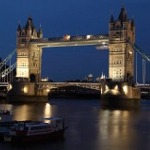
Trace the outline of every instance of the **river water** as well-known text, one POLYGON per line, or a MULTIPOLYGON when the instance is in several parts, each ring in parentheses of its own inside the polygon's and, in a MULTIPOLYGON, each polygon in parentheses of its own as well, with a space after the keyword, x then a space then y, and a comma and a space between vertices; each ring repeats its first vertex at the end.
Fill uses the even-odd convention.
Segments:
POLYGON ((13 146, 8 143, 0 143, 0 150, 31 150, 29 149, 36 150, 83 150, 146 150, 150 149, 150 101, 146 100, 141 100, 141 108, 137 110, 118 110, 102 109, 101 106, 100 100, 93 99, 89 100, 81 99, 53 99, 46 103, 19 104, 14 104, 0 103, 0 109, 7 109, 11 111, 13 115, 13 120, 35 120, 39 119, 43 117, 61 117, 65 118, 68 128, 65 133, 63 140, 55 141, 51 141, 39 143, 34 144, 26 145, 13 146))

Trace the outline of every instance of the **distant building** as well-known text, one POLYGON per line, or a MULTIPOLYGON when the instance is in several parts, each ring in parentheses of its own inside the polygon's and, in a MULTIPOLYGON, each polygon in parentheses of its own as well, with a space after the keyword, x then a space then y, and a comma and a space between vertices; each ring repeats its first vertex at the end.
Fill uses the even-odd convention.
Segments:
POLYGON ((105 74, 103 74, 103 71, 101 77, 97 77, 96 80, 96 82, 100 82, 102 80, 106 80, 107 78, 105 74))
POLYGON ((93 78, 94 79, 92 74, 90 73, 86 78, 85 76, 85 80, 89 82, 93 82, 93 78))

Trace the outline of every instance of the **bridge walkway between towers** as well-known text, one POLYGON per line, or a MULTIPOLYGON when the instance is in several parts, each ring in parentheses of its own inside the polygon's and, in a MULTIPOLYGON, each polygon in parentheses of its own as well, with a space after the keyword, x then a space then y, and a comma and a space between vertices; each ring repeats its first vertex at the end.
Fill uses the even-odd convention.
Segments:
POLYGON ((100 34, 96 35, 88 35, 78 36, 74 36, 66 35, 62 37, 45 38, 37 39, 32 39, 30 43, 33 44, 34 44, 43 48, 46 47, 60 47, 77 46, 94 45, 96 45, 102 48, 103 49, 108 48, 109 42, 109 38, 108 34, 100 34))

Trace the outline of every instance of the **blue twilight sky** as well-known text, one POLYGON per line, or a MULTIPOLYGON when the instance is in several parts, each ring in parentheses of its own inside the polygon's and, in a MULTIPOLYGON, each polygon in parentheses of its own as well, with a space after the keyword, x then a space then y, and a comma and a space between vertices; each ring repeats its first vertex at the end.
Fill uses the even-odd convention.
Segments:
MULTIPOLYGON (((67 33, 73 35, 100 34, 104 34, 108 33, 108 23, 110 19, 110 16, 112 13, 117 20, 121 7, 123 6, 126 8, 129 18, 134 18, 136 27, 136 43, 150 56, 149 46, 150 36, 150 1, 148 0, 91 0, 0 0, 0 36, 0 56, 3 60, 11 52, 16 48, 16 31, 19 20, 22 27, 25 26, 28 17, 31 16, 36 27, 38 29, 41 23, 45 39, 46 38, 51 37, 62 36, 67 33)), ((78 79, 82 79, 89 74, 92 73, 95 78, 101 75, 102 71, 108 76, 108 50, 101 51, 97 50, 93 45, 88 47, 81 47, 51 48, 43 49, 42 64, 42 77, 48 77, 55 81, 73 80, 78 79)), ((140 82, 142 79, 141 74, 141 70, 140 61, 138 61, 138 81, 140 82)), ((150 70, 147 63, 147 80, 150 81, 150 70)))

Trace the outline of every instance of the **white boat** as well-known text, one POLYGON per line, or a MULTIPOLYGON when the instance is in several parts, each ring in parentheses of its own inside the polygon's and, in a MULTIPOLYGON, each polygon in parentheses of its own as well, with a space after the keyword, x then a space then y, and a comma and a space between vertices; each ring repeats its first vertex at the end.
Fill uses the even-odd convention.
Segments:
POLYGON ((7 134, 4 134, 4 141, 6 142, 17 143, 21 143, 32 142, 41 141, 45 140, 58 138, 63 137, 66 127, 64 123, 64 119, 62 118, 45 118, 41 121, 18 121, 14 123, 7 134))

